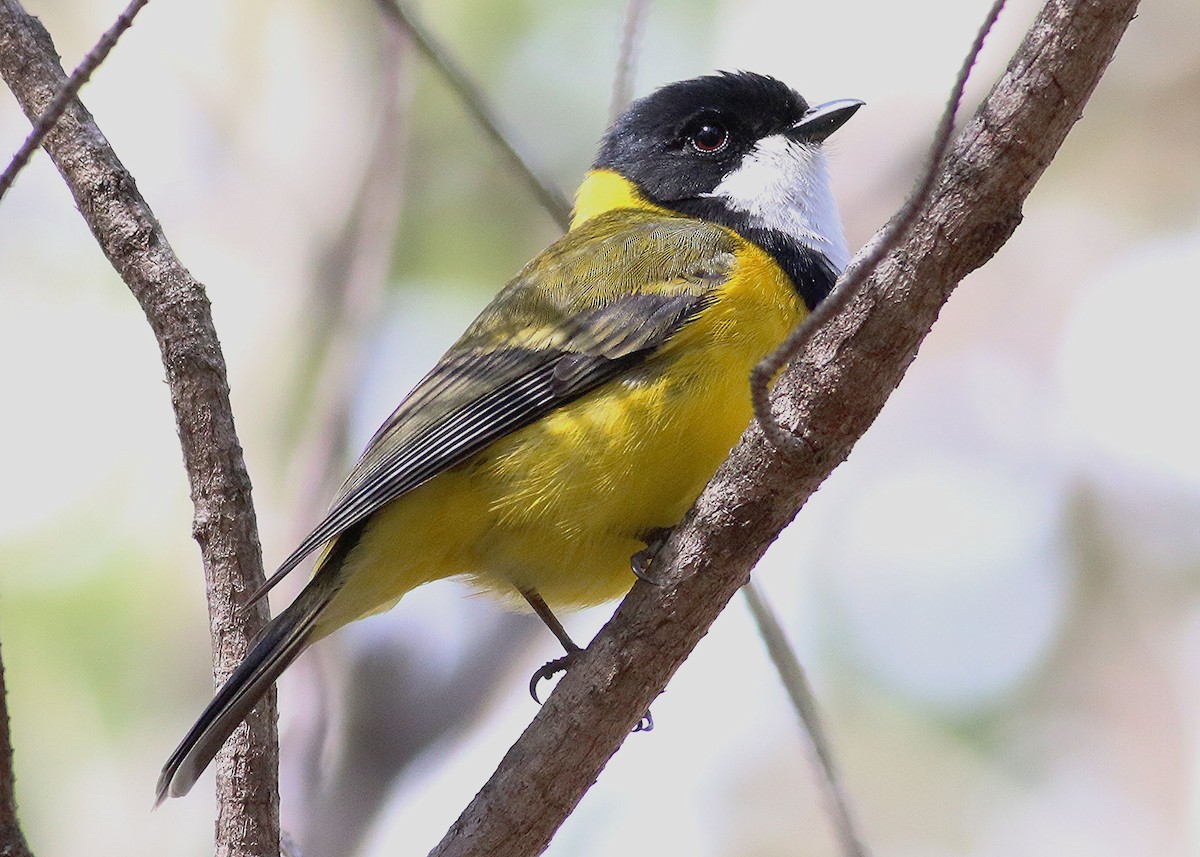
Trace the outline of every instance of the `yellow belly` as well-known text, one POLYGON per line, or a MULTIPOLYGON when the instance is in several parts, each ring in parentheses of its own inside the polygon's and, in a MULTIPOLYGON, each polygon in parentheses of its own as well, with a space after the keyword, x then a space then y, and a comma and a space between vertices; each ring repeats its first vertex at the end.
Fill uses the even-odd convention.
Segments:
POLYGON ((678 523, 745 428, 751 414, 745 376, 679 379, 677 370, 648 382, 623 381, 596 392, 491 447, 478 473, 495 517, 492 525, 474 547, 475 581, 488 588, 531 587, 552 605, 583 607, 621 595, 634 582, 629 561, 651 531, 678 523))

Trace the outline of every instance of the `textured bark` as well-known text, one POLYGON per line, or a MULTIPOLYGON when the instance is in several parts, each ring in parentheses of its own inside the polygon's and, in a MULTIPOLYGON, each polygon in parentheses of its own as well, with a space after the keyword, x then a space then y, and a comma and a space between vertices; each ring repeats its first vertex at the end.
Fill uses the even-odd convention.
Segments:
MULTIPOLYGON (((84 106, 75 98, 43 145, 69 187, 79 209, 103 251, 140 304, 159 344, 194 504, 193 535, 200 547, 206 577, 215 678, 221 682, 248 651, 249 643, 268 618, 264 601, 251 610, 237 611, 240 594, 256 589, 263 581, 261 553, 250 494, 251 487, 233 422, 225 365, 205 291, 176 258, 149 206, 84 106)), ((239 728, 217 759, 217 855, 277 855, 279 839, 275 705, 272 693, 239 728)), ((66 79, 49 33, 14 0, 0 0, 0 73, 32 122, 44 111, 66 79)))
POLYGON ((772 399, 782 424, 803 436, 807 453, 790 457, 769 444, 754 424, 655 561, 659 587, 638 582, 614 617, 559 684, 533 722, 433 852, 437 857, 521 857, 541 852, 641 716, 741 585, 765 550, 871 424, 908 367, 947 298, 962 278, 993 256, 1020 223, 1022 203, 1059 148, 1101 76, 1136 8, 1136 0, 1049 0, 1002 77, 944 159, 932 197, 921 215, 837 316, 815 333, 781 378, 772 399))

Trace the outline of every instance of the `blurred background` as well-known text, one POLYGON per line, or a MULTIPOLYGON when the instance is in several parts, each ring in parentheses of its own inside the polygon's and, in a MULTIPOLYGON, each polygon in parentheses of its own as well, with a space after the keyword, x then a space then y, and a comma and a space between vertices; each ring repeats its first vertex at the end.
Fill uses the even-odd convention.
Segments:
MULTIPOLYGON (((1078 126, 1026 205, 1024 223, 997 257, 960 287, 876 425, 772 549, 756 573, 810 670, 868 842, 878 855, 1180 855, 1200 852, 1200 384, 1200 276, 1200 6, 1191 0, 1146 2, 1078 126)), ((559 231, 442 81, 367 2, 157 2, 149 5, 82 95, 149 201, 181 259, 210 290, 270 568, 315 521, 363 442, 485 301, 559 231)), ((203 584, 185 479, 157 349, 135 302, 101 255, 45 154, 38 155, 0 207, 0 626, 24 830, 39 856, 103 852, 188 857, 212 852, 211 773, 188 798, 149 812, 157 769, 211 694, 203 584)), ((445 581, 412 594, 392 613, 354 626, 318 646, 281 681, 284 825, 306 856, 426 854, 536 711, 525 682, 557 645, 532 621, 445 581)), ((551 845, 550 854, 830 855, 838 853, 804 739, 738 598, 654 706, 655 732, 631 737, 551 845)), ((988 3, 660 0, 650 5, 633 91, 721 68, 774 73, 815 102, 855 96, 869 105, 831 140, 832 171, 852 247, 860 246, 904 199, 955 74, 988 3)), ((626 2, 427 0, 416 9, 478 79, 528 151, 568 194, 587 166, 607 120, 626 2)), ((29 0, 71 69, 124 6, 120 0, 29 0)), ((1013 0, 989 40, 967 95, 971 105, 985 94, 1037 11, 1034 0, 1013 0)), ((0 158, 16 150, 29 127, 7 90, 0 97, 0 158)), ((585 640, 611 615, 612 606, 567 617, 571 632, 585 640)), ((302 582, 293 578, 276 593, 276 610, 302 582)))

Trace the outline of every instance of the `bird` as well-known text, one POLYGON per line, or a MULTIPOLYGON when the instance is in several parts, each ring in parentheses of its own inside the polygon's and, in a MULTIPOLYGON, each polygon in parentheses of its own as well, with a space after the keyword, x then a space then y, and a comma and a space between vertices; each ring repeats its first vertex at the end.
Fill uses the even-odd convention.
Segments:
POLYGON ((579 650, 553 612, 614 600, 649 572, 654 553, 699 495, 753 417, 749 375, 829 293, 850 258, 821 145, 864 104, 853 98, 813 105, 775 77, 735 70, 667 84, 631 104, 603 135, 596 158, 576 193, 570 229, 516 274, 377 430, 322 519, 250 600, 257 599, 311 554, 319 554, 305 588, 269 624, 168 759, 157 782, 156 805, 187 793, 239 723, 304 649, 350 622, 389 609, 416 586, 452 576, 534 610, 566 648, 567 656, 546 666, 530 682, 563 668, 579 650))

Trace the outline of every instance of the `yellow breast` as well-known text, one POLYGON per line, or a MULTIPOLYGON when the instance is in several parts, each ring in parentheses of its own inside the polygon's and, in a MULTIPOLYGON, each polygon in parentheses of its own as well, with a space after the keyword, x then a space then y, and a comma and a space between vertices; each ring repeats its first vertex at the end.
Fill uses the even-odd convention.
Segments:
POLYGON ((653 358, 632 375, 606 385, 491 446, 471 468, 474 487, 487 497, 493 523, 476 543, 472 558, 478 584, 511 593, 513 585, 535 588, 551 605, 580 606, 616 598, 631 586, 630 557, 645 546, 644 537, 654 529, 674 526, 684 515, 747 426, 752 414, 748 376, 756 363, 776 348, 804 314, 791 282, 765 252, 741 240, 734 276, 722 287, 716 301, 653 358))

